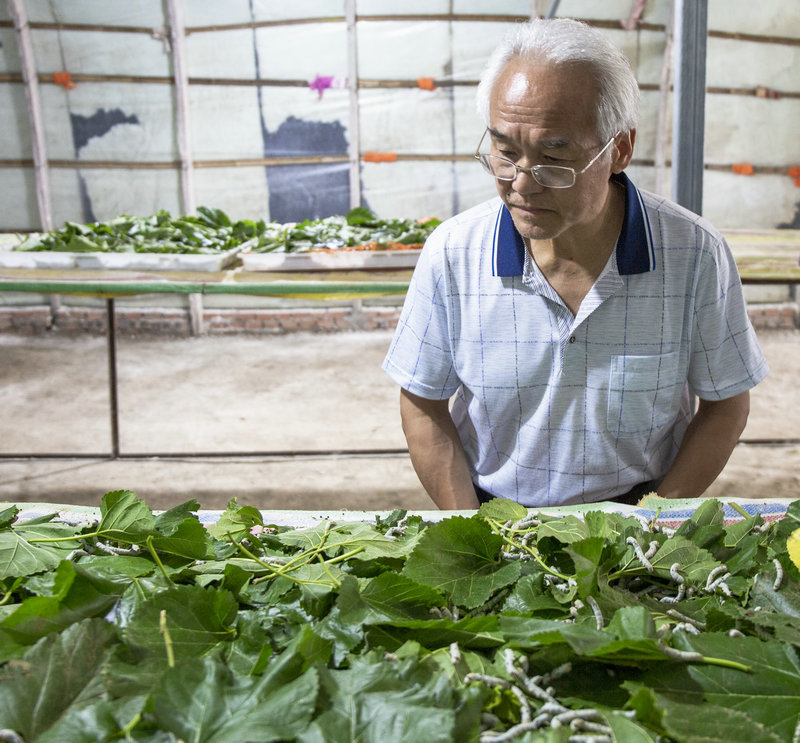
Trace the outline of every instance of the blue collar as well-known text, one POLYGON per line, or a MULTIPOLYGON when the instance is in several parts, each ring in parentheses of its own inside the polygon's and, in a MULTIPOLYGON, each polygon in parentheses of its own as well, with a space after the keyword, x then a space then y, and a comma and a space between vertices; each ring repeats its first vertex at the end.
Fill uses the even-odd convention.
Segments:
MULTIPOLYGON (((631 275, 655 270, 656 265, 650 224, 639 191, 624 173, 612 175, 612 179, 625 187, 625 214, 621 231, 616 247, 617 266, 620 275, 631 275)), ((522 237, 516 229, 508 209, 503 204, 499 211, 495 226, 493 249, 493 276, 519 276, 523 274, 525 261, 525 245, 522 237)))

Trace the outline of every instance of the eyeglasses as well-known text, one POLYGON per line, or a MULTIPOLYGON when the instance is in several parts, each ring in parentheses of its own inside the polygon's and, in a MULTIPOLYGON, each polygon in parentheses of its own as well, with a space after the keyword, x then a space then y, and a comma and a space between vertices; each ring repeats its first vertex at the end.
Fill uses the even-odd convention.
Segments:
POLYGON ((519 166, 507 158, 481 153, 480 149, 488 130, 486 128, 474 156, 482 165, 487 172, 499 180, 508 181, 513 181, 520 172, 529 172, 539 185, 549 188, 570 188, 575 184, 577 176, 587 171, 601 156, 608 148, 620 132, 615 133, 593 159, 581 170, 577 171, 569 167, 550 165, 537 165, 527 168, 519 166))

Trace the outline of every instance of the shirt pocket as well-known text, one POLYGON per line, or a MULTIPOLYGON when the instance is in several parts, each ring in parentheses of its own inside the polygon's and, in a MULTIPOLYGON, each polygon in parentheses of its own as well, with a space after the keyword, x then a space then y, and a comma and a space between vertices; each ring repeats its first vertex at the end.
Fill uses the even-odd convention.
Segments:
POLYGON ((649 432, 666 425, 676 412, 679 392, 683 386, 678 380, 679 352, 652 356, 635 356, 625 355, 612 357, 610 371, 607 416, 607 427, 610 432, 622 436, 630 436, 649 432))

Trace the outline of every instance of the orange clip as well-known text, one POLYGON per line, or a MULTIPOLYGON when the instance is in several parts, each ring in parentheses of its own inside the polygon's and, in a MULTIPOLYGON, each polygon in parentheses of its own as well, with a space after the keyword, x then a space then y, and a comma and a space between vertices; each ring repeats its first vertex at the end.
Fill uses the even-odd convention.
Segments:
POLYGON ((794 179, 794 183, 796 187, 800 187, 800 166, 792 166, 788 168, 787 174, 794 179))
POLYGON ((737 174, 742 175, 746 175, 750 176, 754 175, 754 169, 752 163, 739 163, 732 165, 732 171, 737 174))
POLYGON ((417 79, 418 88, 431 91, 435 89, 435 83, 433 78, 422 77, 417 79))
POLYGON ((71 78, 71 73, 65 71, 53 73, 53 83, 62 86, 66 90, 74 89, 76 85, 71 78))
POLYGON ((366 162, 372 162, 376 163, 383 162, 393 162, 397 161, 397 153, 384 153, 369 151, 363 154, 363 160, 366 162))

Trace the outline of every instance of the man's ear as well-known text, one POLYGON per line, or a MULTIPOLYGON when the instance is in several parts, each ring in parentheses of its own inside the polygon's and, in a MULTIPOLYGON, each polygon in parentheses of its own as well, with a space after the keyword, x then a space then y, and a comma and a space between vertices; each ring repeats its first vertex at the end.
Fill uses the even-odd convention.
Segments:
POLYGON ((636 129, 632 129, 626 132, 622 132, 617 138, 613 150, 615 154, 612 164, 612 171, 615 173, 620 173, 627 167, 632 159, 636 134, 636 129))

